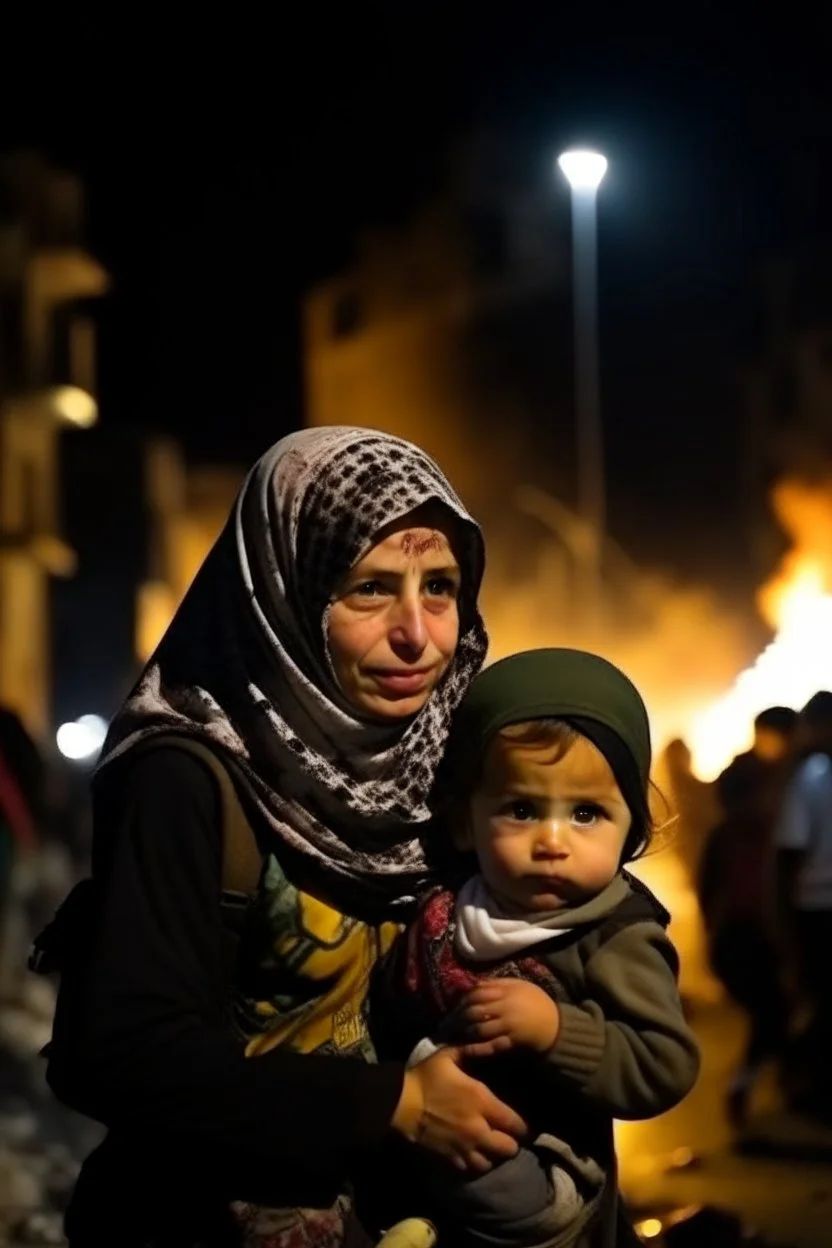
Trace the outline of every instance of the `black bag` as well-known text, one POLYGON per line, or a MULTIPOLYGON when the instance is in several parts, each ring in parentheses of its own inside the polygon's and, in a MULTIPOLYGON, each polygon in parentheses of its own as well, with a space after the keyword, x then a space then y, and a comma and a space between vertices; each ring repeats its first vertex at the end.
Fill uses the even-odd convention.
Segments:
MULTIPOLYGON (((29 969, 39 975, 60 977, 51 1039, 40 1053, 47 1061, 47 1080, 57 1099, 89 1117, 100 1120, 101 1114, 83 1091, 83 1080, 77 1076, 76 1046, 78 1010, 105 891, 105 882, 91 876, 76 884, 59 907, 51 921, 35 938, 28 960, 29 969)), ((248 783, 207 746, 185 737, 164 734, 132 750, 129 758, 156 748, 175 746, 200 759, 210 769, 219 790, 222 831, 222 887, 220 907, 226 939, 229 982, 233 973, 243 918, 258 890, 264 858, 237 791, 248 783)))

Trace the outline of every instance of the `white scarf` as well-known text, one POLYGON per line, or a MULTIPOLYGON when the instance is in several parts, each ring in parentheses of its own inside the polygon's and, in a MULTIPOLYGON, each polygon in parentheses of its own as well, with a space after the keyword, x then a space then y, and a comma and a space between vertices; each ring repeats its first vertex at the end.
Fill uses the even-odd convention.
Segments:
POLYGON ((488 889, 481 875, 477 874, 469 879, 458 892, 455 915, 456 924, 455 941, 457 953, 472 961, 493 961, 510 958, 523 950, 571 930, 571 925, 564 923, 564 911, 553 911, 519 917, 506 914, 488 889))
POLYGON ((429 875, 421 835, 429 816, 427 801, 455 709, 483 661, 488 641, 476 604, 484 563, 481 533, 434 462, 411 443, 370 430, 329 426, 297 432, 277 443, 250 471, 226 528, 208 556, 158 648, 111 727, 99 767, 105 769, 137 743, 159 733, 185 733, 230 755, 248 779, 266 824, 323 878, 335 903, 389 907, 409 900, 429 875), (326 646, 326 621, 331 595, 340 578, 369 550, 382 527, 432 499, 444 504, 460 529, 460 637, 454 658, 442 681, 420 713, 406 722, 363 718, 345 698, 336 681, 326 646))

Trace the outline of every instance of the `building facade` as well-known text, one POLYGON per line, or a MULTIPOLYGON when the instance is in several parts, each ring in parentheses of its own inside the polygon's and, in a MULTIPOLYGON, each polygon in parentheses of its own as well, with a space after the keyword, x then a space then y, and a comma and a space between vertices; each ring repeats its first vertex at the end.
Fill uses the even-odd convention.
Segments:
POLYGON ((138 587, 135 621, 135 651, 138 661, 143 663, 149 658, 165 631, 194 577, 227 521, 243 478, 243 470, 229 467, 187 465, 177 444, 167 439, 154 439, 147 443, 144 456, 144 492, 148 518, 146 575, 138 587))
POLYGON ((440 462, 471 506, 488 522, 503 513, 515 484, 531 480, 568 496, 572 439, 568 201, 557 200, 551 175, 515 143, 487 137, 469 141, 454 154, 445 190, 401 229, 369 232, 359 240, 353 268, 309 293, 304 316, 306 413, 308 424, 350 424, 378 428, 418 442, 440 462))
POLYGON ((78 575, 57 585, 53 597, 56 619, 55 711, 59 720, 72 720, 89 713, 109 719, 123 700, 141 668, 158 643, 198 569, 227 520, 244 473, 240 468, 189 465, 176 441, 122 428, 104 425, 83 436, 67 437, 64 457, 67 488, 66 528, 78 557, 78 575))
POLYGON ((49 728, 51 689, 50 585, 53 578, 71 575, 76 561, 60 532, 59 438, 63 429, 88 427, 95 422, 95 329, 86 308, 108 290, 107 274, 83 246, 83 189, 79 181, 34 154, 0 156, 0 701, 18 712, 33 735, 42 739, 49 728))

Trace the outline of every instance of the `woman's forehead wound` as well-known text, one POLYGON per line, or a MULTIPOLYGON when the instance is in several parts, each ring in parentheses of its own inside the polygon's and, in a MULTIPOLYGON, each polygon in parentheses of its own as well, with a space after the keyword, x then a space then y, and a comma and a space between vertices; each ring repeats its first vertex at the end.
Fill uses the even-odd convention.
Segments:
POLYGON ((449 550, 449 543, 444 534, 438 531, 421 528, 413 530, 405 530, 400 536, 399 546, 403 554, 410 557, 419 556, 429 552, 441 552, 449 550))

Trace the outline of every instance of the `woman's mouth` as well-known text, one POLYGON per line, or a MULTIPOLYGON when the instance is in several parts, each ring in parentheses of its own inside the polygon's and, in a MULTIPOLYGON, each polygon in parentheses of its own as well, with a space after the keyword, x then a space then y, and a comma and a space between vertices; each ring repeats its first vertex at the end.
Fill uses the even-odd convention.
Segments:
POLYGON ((423 690, 432 670, 431 668, 405 670, 393 669, 376 669, 369 672, 373 680, 381 689, 390 694, 402 696, 410 696, 423 690))

